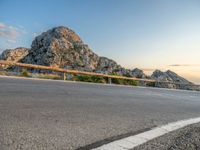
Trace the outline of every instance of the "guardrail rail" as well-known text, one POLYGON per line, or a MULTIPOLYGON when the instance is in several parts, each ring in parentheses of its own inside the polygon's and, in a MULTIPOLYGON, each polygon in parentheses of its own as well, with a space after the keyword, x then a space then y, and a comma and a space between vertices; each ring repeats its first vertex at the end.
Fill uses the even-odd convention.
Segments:
MULTIPOLYGON (((58 72, 60 72, 64 74, 63 76, 65 76, 66 73, 77 75, 84 75, 95 76, 108 78, 113 79, 111 78, 122 79, 131 80, 140 81, 151 82, 155 82, 155 80, 149 79, 143 79, 131 77, 119 76, 115 75, 101 74, 103 73, 88 72, 84 71, 72 70, 60 68, 48 66, 45 66, 32 64, 18 63, 19 62, 8 61, 0 60, 0 63, 2 67, 9 66, 16 66, 25 68, 34 69, 48 70, 58 72)), ((65 77, 64 80, 66 79, 65 77)))

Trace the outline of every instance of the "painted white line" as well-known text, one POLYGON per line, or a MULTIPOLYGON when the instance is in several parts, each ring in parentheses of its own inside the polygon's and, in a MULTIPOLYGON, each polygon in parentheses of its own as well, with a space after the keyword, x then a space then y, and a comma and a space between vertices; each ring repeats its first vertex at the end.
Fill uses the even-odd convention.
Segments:
POLYGON ((133 136, 131 136, 118 140, 112 142, 101 146, 93 149, 91 150, 125 150, 132 149, 151 140, 166 134, 168 133, 176 130, 187 126, 190 125, 200 122, 200 117, 196 118, 193 118, 185 120, 177 121, 178 122, 169 123, 169 124, 154 128, 154 129, 138 134, 133 136))

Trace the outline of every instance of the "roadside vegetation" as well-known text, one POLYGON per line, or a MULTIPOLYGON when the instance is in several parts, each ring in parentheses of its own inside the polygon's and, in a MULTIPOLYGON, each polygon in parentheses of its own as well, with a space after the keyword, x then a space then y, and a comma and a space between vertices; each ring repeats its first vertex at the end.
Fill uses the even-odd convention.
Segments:
MULTIPOLYGON (((109 83, 108 78, 94 76, 78 75, 76 76, 74 76, 73 79, 75 81, 87 82, 100 83, 109 83)), ((139 85, 139 82, 137 81, 132 80, 128 80, 122 79, 112 78, 111 80, 112 84, 126 85, 137 86, 139 85)))
MULTIPOLYGON (((0 71, 0 75, 11 76, 27 77, 34 78, 48 79, 57 80, 62 80, 62 77, 60 73, 30 73, 27 69, 23 69, 19 72, 11 72, 4 70, 0 71)), ((67 80, 74 81, 86 82, 97 83, 101 83, 105 84, 110 82, 109 81, 108 78, 104 77, 93 76, 85 75, 72 75, 70 79, 69 77, 67 80)), ((122 79, 112 78, 111 80, 112 84, 126 85, 137 86, 139 85, 139 83, 138 81, 122 79)), ((115 74, 111 74, 113 75, 118 76, 120 75, 115 74)))
MULTIPOLYGON (((139 86, 139 82, 134 80, 120 79, 116 78, 112 78, 112 83, 114 84, 127 85, 135 86, 139 86)), ((115 73, 113 73, 109 75, 119 76, 121 76, 115 73)), ((131 77, 128 75, 126 75, 126 77, 131 77)))
POLYGON ((9 76, 9 73, 5 71, 0 71, 0 75, 5 76, 9 76))
POLYGON ((25 69, 23 69, 19 76, 26 77, 31 77, 31 76, 27 70, 25 69))
POLYGON ((47 79, 57 80, 61 80, 61 76, 60 76, 56 74, 38 74, 31 76, 34 78, 47 79))
POLYGON ((89 76, 85 75, 86 76, 82 75, 77 75, 73 77, 72 80, 77 81, 86 82, 101 83, 107 83, 106 79, 102 77, 93 76, 89 76))
POLYGON ((125 85, 138 86, 139 84, 139 82, 134 80, 130 80, 122 79, 113 78, 112 81, 112 83, 116 84, 125 85))

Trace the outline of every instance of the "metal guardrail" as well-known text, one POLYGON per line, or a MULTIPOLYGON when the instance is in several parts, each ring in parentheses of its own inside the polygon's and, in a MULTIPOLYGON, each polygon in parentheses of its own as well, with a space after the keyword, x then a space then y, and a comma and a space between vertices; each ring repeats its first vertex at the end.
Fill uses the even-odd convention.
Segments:
POLYGON ((25 68, 34 69, 48 70, 52 71, 59 72, 63 73, 63 80, 66 80, 66 73, 77 75, 84 75, 95 76, 108 78, 108 82, 111 83, 111 79, 123 79, 127 80, 142 81, 148 83, 152 83, 159 84, 157 83, 180 85, 185 85, 197 87, 200 87, 200 85, 190 84, 181 83, 177 82, 159 81, 158 81, 151 79, 145 79, 130 77, 120 76, 104 74, 100 73, 90 72, 74 70, 65 69, 56 67, 48 66, 37 65, 31 64, 20 63, 11 61, 0 60, 0 66, 4 67, 9 66, 16 66, 25 68))
MULTIPOLYGON (((114 75, 110 75, 98 73, 82 71, 74 70, 64 69, 55 67, 47 66, 38 65, 30 64, 21 63, 10 61, 8 61, 0 60, 0 64, 2 67, 9 66, 16 66, 26 68, 36 69, 47 70, 58 72, 61 72, 65 74, 63 76, 64 78, 66 73, 77 75, 86 75, 93 76, 104 77, 110 79, 114 78, 117 79, 133 80, 138 81, 152 82, 156 82, 155 80, 149 79, 143 79, 131 77, 119 76, 114 75)), ((65 81, 65 78, 64 79, 65 81)))

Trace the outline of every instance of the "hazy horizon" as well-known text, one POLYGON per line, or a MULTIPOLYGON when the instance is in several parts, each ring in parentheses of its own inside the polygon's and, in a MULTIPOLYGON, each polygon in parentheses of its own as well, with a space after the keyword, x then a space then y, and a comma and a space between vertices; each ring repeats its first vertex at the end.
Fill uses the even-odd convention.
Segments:
POLYGON ((189 80, 196 83, 200 84, 200 32, 199 28, 200 24, 200 1, 196 0, 170 0, 166 1, 154 0, 123 0, 87 0, 83 1, 79 0, 71 0, 67 1, 63 0, 53 1, 54 0, 44 1, 35 0, 35 1, 0 0, 0 53, 5 49, 20 47, 30 47, 34 37, 51 28, 57 26, 65 26, 70 28, 75 31, 92 50, 99 55, 111 58, 124 67, 129 68, 141 68, 148 74, 157 69, 164 71, 169 69, 189 80))

